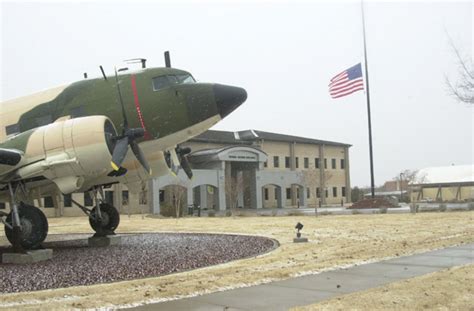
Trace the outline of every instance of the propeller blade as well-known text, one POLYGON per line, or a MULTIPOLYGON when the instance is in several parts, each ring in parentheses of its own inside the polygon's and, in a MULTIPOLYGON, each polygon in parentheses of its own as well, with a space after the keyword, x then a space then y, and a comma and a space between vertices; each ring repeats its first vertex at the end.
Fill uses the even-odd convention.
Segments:
POLYGON ((135 141, 132 141, 130 144, 132 150, 135 156, 140 163, 149 175, 153 174, 152 173, 152 171, 149 165, 143 152, 139 146, 135 141))
POLYGON ((112 158, 111 165, 114 170, 117 171, 119 170, 126 156, 128 149, 129 142, 128 137, 125 136, 117 140, 112 154, 112 158))
POLYGON ((124 134, 128 129, 128 120, 126 115, 125 108, 122 97, 120 86, 119 82, 116 67, 115 70, 115 78, 117 90, 118 91, 119 103, 120 103, 122 112, 123 120, 124 134))
POLYGON ((190 179, 192 179, 193 175, 193 173, 188 160, 186 156, 183 156, 181 159, 181 166, 188 177, 190 179))

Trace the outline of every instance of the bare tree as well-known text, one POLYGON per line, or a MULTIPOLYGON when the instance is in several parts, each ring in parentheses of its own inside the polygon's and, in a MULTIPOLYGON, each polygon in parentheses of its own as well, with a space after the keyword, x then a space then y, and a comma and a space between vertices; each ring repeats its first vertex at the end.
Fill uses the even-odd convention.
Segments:
POLYGON ((226 185, 225 189, 227 198, 229 198, 229 202, 231 210, 232 209, 234 209, 238 207, 238 202, 239 196, 244 190, 244 180, 242 172, 238 172, 236 175, 231 177, 229 182, 230 183, 226 185))
POLYGON ((455 54, 457 63, 458 71, 458 78, 456 82, 451 82, 447 75, 445 76, 445 80, 449 90, 449 93, 457 99, 458 101, 469 104, 474 104, 474 67, 471 59, 467 59, 463 57, 447 31, 446 32, 447 36, 451 47, 455 54))
POLYGON ((182 216, 184 210, 183 208, 185 204, 187 189, 184 184, 181 183, 170 186, 169 187, 171 202, 172 207, 176 218, 178 218, 182 216))

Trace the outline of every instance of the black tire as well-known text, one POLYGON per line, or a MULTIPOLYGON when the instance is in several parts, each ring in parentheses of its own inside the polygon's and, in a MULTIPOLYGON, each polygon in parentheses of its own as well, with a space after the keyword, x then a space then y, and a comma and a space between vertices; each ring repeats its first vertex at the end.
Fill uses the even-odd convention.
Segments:
POLYGON ((96 207, 93 208, 90 215, 89 220, 91 226, 94 231, 100 234, 113 234, 115 230, 118 226, 120 221, 120 216, 118 210, 114 206, 107 203, 101 203, 100 208, 102 219, 103 220, 99 221, 95 218, 96 207))
MULTIPOLYGON (((48 232, 48 222, 46 217, 42 211, 34 206, 21 202, 18 207, 19 216, 21 225, 22 225, 21 240, 20 244, 25 249, 34 249, 40 247, 42 242, 45 240, 48 232)), ((13 230, 5 225, 5 233, 9 241, 13 244, 15 239, 14 238, 13 230)), ((12 213, 10 212, 5 221, 12 226, 12 213)))

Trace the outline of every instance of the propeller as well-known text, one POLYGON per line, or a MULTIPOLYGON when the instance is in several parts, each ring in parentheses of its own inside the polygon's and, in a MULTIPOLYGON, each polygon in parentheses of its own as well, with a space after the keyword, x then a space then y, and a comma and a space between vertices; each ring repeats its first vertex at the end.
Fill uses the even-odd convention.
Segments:
POLYGON ((128 120, 125 111, 125 107, 123 101, 120 87, 118 79, 117 71, 115 68, 115 77, 119 100, 121 107, 123 119, 123 129, 122 134, 114 137, 115 145, 112 154, 112 158, 111 165, 115 172, 121 171, 125 170, 121 166, 126 156, 129 146, 137 159, 147 173, 151 175, 152 173, 151 169, 147 161, 143 152, 136 141, 138 139, 144 137, 146 131, 142 128, 129 128, 128 124, 128 120))
POLYGON ((189 179, 192 179, 193 173, 187 157, 190 152, 191 152, 191 148, 188 147, 182 148, 178 145, 175 149, 169 150, 164 152, 164 156, 166 164, 174 175, 178 174, 180 168, 182 168, 189 179))

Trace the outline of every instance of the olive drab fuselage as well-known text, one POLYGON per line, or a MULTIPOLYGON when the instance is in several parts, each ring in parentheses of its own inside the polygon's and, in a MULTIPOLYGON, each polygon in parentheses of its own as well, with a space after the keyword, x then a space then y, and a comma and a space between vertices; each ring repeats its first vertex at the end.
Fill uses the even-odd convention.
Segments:
MULTIPOLYGON (((184 71, 168 68, 152 68, 134 73, 119 74, 118 78, 129 126, 133 128, 144 127, 147 134, 143 139, 155 139, 166 136, 209 118, 217 113, 216 106, 214 102, 212 84, 202 83, 176 84, 154 91, 153 77, 181 74, 188 74, 184 71)), ((25 132, 67 116, 74 118, 95 115, 103 115, 109 118, 115 126, 118 133, 122 131, 123 119, 118 94, 117 85, 113 76, 109 76, 106 81, 104 78, 88 79, 73 83, 67 87, 51 101, 39 104, 19 116, 18 125, 20 132, 25 132)), ((7 144, 11 147, 24 151, 26 140, 18 141, 17 145, 7 144)))

